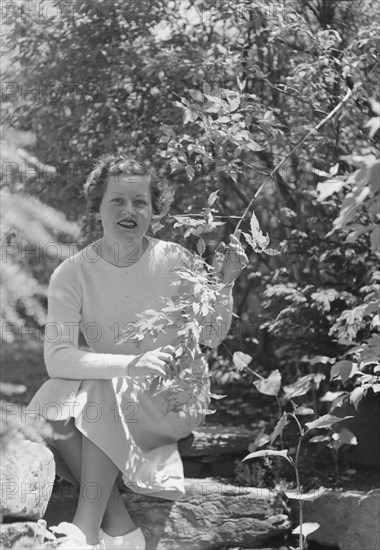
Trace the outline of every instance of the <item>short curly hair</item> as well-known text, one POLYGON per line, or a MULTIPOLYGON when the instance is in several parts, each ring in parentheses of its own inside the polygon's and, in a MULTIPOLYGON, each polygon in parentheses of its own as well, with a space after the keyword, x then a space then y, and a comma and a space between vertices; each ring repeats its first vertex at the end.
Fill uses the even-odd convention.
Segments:
POLYGON ((107 181, 110 176, 117 176, 122 174, 128 176, 132 176, 136 175, 146 177, 151 191, 152 209, 154 215, 163 215, 168 209, 170 203, 166 185, 161 181, 146 167, 141 163, 132 158, 121 155, 114 155, 108 154, 102 156, 95 161, 95 165, 88 177, 83 187, 84 194, 87 202, 87 208, 90 213, 95 213, 99 212, 100 205, 106 189, 107 181))

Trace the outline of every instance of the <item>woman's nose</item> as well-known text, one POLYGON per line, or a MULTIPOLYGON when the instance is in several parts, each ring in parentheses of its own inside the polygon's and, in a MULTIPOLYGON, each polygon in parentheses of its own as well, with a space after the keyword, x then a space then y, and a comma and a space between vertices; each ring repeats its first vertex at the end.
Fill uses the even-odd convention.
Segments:
POLYGON ((134 207, 132 203, 126 203, 125 205, 124 203, 122 210, 123 214, 127 217, 129 215, 133 215, 134 213, 134 207))

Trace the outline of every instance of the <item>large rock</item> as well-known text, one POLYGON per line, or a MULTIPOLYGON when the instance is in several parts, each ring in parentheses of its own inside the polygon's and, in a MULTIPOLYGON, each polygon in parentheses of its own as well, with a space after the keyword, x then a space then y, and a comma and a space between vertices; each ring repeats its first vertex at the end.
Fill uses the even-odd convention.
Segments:
POLYGON ((172 550, 180 548, 193 549, 209 549, 224 545, 251 548, 260 547, 264 541, 289 529, 290 523, 288 516, 284 514, 284 507, 272 491, 224 484, 213 479, 186 479, 186 495, 184 499, 175 503, 165 502, 160 503, 155 499, 147 499, 137 494, 131 495, 127 494, 125 502, 132 512, 139 509, 139 517, 143 516, 145 521, 140 523, 146 534, 149 549, 172 550))
POLYGON ((37 519, 42 518, 46 510, 53 488, 55 477, 55 464, 52 452, 46 446, 26 440, 14 439, 2 450, 2 457, 0 465, 1 496, 0 505, 3 517, 37 519))
MULTIPOLYGON (((143 529, 147 540, 147 548, 151 550, 177 550, 182 547, 188 550, 202 550, 223 547, 261 548, 265 541, 290 529, 290 522, 283 503, 272 491, 232 485, 212 479, 185 479, 186 493, 182 500, 176 502, 145 496, 129 491, 123 493, 123 501, 137 525, 143 529)), ((74 489, 66 485, 66 491, 63 486, 52 497, 45 518, 50 526, 60 521, 72 521, 77 500, 74 489)))
POLYGON ((243 427, 217 426, 204 425, 197 429, 188 437, 179 441, 178 446, 183 463, 186 477, 234 477, 235 463, 236 459, 240 460, 248 454, 248 446, 255 438, 261 427, 249 429, 243 427))
POLYGON ((380 489, 376 489, 366 493, 355 491, 328 491, 317 500, 304 503, 304 522, 317 522, 321 525, 318 530, 309 535, 309 539, 318 542, 319 544, 337 547, 341 550, 378 550, 380 546, 380 489))
POLYGON ((18 549, 22 547, 27 548, 39 547, 34 545, 35 539, 35 535, 36 523, 32 522, 19 522, 15 523, 5 524, 0 525, 0 550, 12 548, 18 549))
POLYGON ((255 438, 260 428, 252 429, 248 429, 241 427, 234 427, 215 425, 206 425, 198 428, 189 436, 183 439, 178 442, 178 448, 182 458, 209 456, 218 456, 233 453, 237 455, 244 453, 248 454, 248 446, 255 438))

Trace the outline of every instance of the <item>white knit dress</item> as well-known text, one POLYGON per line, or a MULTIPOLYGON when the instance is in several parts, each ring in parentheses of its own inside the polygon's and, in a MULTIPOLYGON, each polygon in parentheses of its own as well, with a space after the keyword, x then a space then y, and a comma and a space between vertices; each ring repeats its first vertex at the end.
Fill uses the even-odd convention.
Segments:
MULTIPOLYGON (((44 359, 50 379, 43 384, 28 406, 28 411, 51 421, 74 418, 76 427, 107 454, 119 468, 125 484, 134 491, 172 500, 184 495, 184 481, 183 468, 176 441, 188 435, 203 421, 203 414, 192 410, 182 417, 173 412, 166 413, 162 398, 151 396, 149 392, 152 377, 129 378, 125 376, 126 356, 141 354, 164 345, 174 344, 177 339, 177 331, 172 329, 160 334, 156 340, 148 334, 138 347, 134 339, 137 314, 149 309, 160 310, 163 306, 160 296, 173 297, 178 287, 171 284, 179 279, 175 270, 185 264, 189 253, 179 245, 149 237, 149 244, 139 261, 128 267, 118 267, 108 262, 98 255, 92 244, 58 266, 50 280, 48 296, 48 316, 45 332, 44 359), (121 331, 127 331, 131 340, 121 344, 117 343, 121 331), (88 349, 79 348, 78 341, 80 330, 88 345, 88 349)), ((232 304, 230 299, 230 305, 222 315, 226 326, 230 325, 232 304)))

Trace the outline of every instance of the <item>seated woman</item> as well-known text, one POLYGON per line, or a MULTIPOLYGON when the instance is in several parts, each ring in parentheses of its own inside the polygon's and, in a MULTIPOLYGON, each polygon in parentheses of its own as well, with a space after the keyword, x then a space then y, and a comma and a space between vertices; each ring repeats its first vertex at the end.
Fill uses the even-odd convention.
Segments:
MULTIPOLYGON (((155 395, 151 390, 152 381, 158 377, 165 379, 172 376, 176 366, 176 350, 182 341, 173 327, 160 333, 156 339, 146 333, 140 342, 136 342, 133 332, 125 339, 125 332, 136 326, 138 315, 149 309, 160 311, 164 305, 160 297, 173 297, 178 291, 176 270, 188 264, 191 254, 178 244, 153 238, 147 234, 153 215, 162 212, 164 194, 161 186, 139 162, 122 157, 105 156, 98 160, 84 187, 89 209, 102 224, 104 236, 58 266, 51 278, 48 295, 48 317, 45 334, 44 358, 50 379, 40 388, 28 408, 39 411, 63 437, 54 441, 58 473, 80 483, 79 500, 72 523, 62 522, 53 530, 64 537, 57 539, 58 549, 89 548, 145 548, 145 537, 125 508, 116 483, 117 476, 121 473, 124 483, 134 491, 173 500, 184 494, 184 479, 182 463, 177 448, 177 441, 191 433, 203 420, 201 408, 190 407, 185 415, 165 410, 164 397, 155 395), (84 335, 89 349, 82 349, 78 343, 80 331, 84 335)), ((223 339, 231 321, 232 302, 231 291, 233 282, 248 261, 237 238, 232 237, 223 267, 223 278, 227 307, 220 301, 218 314, 224 321, 219 339, 223 339)), ((199 359, 200 368, 208 368, 203 357, 199 359)))

